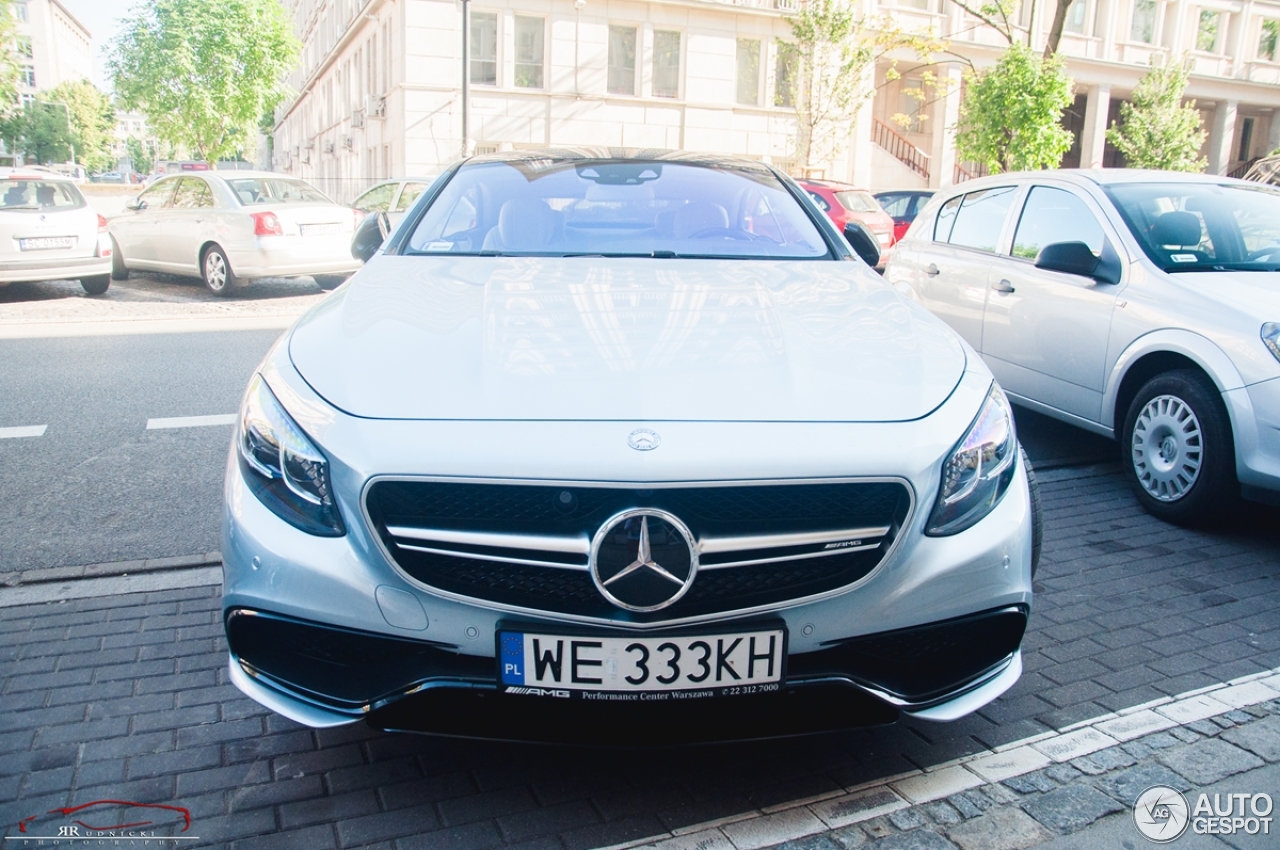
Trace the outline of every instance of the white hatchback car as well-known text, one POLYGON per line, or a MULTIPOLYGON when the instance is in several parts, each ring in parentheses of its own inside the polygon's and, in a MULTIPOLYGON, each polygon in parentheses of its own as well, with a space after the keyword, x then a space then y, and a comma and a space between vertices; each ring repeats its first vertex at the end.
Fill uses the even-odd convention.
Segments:
POLYGON ((261 277, 312 276, 323 290, 336 287, 361 265, 351 256, 349 245, 361 213, 335 203, 308 183, 282 174, 246 171, 186 173, 163 178, 148 187, 120 214, 109 220, 110 233, 116 247, 111 275, 119 281, 135 269, 200 276, 210 291, 219 296, 229 295, 238 283, 261 277))
POLYGON ((1280 189, 1223 177, 1115 169, 997 175, 937 194, 893 252, 885 278, 951 324, 980 354, 1014 402, 1121 441, 1124 470, 1140 502, 1155 516, 1188 524, 1220 512, 1237 492, 1261 501, 1280 501, 1280 189))
POLYGON ((71 179, 48 172, 6 168, 0 170, 0 286, 15 282, 66 279, 78 280, 89 295, 103 294, 110 285, 111 251, 106 220, 94 211, 71 179))

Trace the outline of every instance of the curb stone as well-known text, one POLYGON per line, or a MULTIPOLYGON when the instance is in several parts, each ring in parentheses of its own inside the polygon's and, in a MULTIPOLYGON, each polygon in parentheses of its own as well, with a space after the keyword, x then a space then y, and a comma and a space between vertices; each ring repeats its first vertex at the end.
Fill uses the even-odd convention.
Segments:
POLYGON ((183 569, 208 566, 220 566, 222 562, 220 551, 212 551, 207 553, 140 560, 132 560, 34 569, 0 575, 0 586, 9 587, 57 582, 77 579, 128 575, 140 573, 183 569))

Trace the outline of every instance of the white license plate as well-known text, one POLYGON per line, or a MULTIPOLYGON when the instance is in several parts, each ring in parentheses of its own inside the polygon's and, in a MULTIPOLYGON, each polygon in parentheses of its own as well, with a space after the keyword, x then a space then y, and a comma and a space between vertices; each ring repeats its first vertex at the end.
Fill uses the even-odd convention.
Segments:
POLYGON ((19 239, 19 248, 22 251, 60 249, 75 247, 76 237, 36 237, 19 239))
POLYGON ((316 236, 337 234, 341 232, 341 225, 337 223, 330 223, 326 224, 304 224, 300 225, 300 233, 304 236, 316 236))
POLYGON ((779 690, 783 676, 786 636, 782 628, 724 634, 671 636, 566 636, 541 632, 503 631, 498 632, 499 680, 505 693, 605 701, 646 701, 765 693, 779 690))

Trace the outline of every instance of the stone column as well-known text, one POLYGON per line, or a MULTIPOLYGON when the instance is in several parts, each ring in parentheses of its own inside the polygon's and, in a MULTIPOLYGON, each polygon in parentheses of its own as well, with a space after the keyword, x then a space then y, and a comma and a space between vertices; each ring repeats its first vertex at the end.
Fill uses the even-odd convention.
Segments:
POLYGON ((1223 176, 1230 167, 1233 155, 1232 146, 1234 141, 1238 107, 1238 100, 1217 101, 1209 139, 1208 164, 1207 173, 1223 176))
POLYGON ((955 131, 959 116, 961 72, 958 67, 948 66, 938 74, 940 90, 933 106, 932 125, 933 136, 930 153, 930 175, 929 184, 932 189, 953 185, 956 160, 955 131))
POLYGON ((1081 168, 1102 168, 1110 101, 1111 87, 1107 85, 1090 86, 1086 94, 1086 107, 1081 138, 1081 168))

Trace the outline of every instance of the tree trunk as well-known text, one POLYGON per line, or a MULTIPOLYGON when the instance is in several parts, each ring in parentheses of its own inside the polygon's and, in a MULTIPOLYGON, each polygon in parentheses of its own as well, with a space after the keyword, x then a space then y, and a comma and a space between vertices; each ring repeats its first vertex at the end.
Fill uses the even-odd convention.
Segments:
POLYGON ((1054 16, 1044 51, 1044 58, 1049 59, 1056 53, 1063 33, 1067 13, 1073 0, 1057 0, 1054 16))

